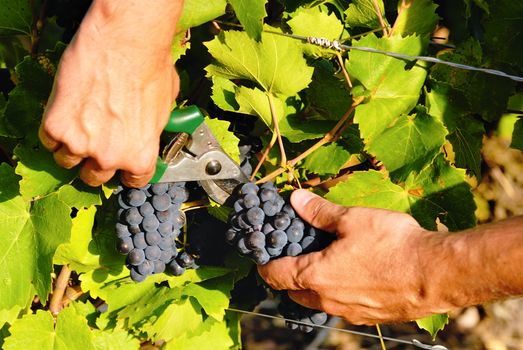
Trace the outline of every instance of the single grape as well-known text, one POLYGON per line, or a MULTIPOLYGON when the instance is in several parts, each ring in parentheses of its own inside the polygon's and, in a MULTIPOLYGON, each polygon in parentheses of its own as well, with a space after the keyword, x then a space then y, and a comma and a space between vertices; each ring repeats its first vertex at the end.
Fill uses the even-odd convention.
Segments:
POLYGON ((252 256, 256 263, 256 264, 260 265, 264 265, 269 262, 270 258, 270 256, 268 252, 263 248, 259 249, 257 249, 253 251, 252 256))
POLYGON ((302 251, 302 247, 297 243, 293 242, 294 243, 290 243, 286 248, 286 254, 289 256, 295 256, 299 255, 302 251))
POLYGON ((169 195, 165 194, 157 194, 152 196, 152 198, 151 202, 155 210, 160 211, 164 211, 168 209, 171 204, 169 195))
POLYGON ((123 238, 131 236, 131 234, 129 231, 128 226, 120 223, 116 223, 116 234, 118 238, 123 238))
POLYGON ((165 264, 169 263, 172 259, 176 257, 175 251, 176 252, 178 251, 171 249, 167 249, 169 250, 162 250, 161 253, 160 257, 158 260, 165 263, 165 264))
POLYGON ((135 282, 143 282, 146 278, 147 276, 141 274, 133 268, 133 269, 130 270, 130 275, 131 279, 135 282))
POLYGON ((288 214, 284 212, 283 212, 276 214, 276 215, 273 220, 273 225, 276 229, 281 230, 285 230, 290 225, 291 221, 291 220, 288 214))
POLYGON ((167 183, 156 183, 151 186, 150 190, 153 194, 158 195, 162 195, 166 193, 169 187, 169 184, 167 183))
POLYGON ((315 251, 318 250, 319 246, 315 236, 305 236, 300 243, 301 246, 304 253, 315 251))
POLYGON ((246 209, 249 209, 254 207, 258 207, 260 203, 260 200, 258 196, 254 194, 248 194, 243 197, 243 204, 246 209))
POLYGON ((129 189, 126 194, 125 199, 126 203, 131 206, 136 207, 138 207, 145 203, 147 197, 146 196, 144 192, 138 189, 129 189))
POLYGON ((262 228, 262 232, 267 235, 268 234, 269 234, 276 229, 269 223, 265 223, 262 228))
POLYGON ((275 230, 269 234, 268 237, 268 242, 271 248, 281 249, 286 245, 288 240, 287 235, 284 231, 280 230, 275 230))
POLYGON ((259 249, 261 249, 265 247, 265 235, 262 233, 258 231, 254 231, 254 232, 248 234, 245 240, 245 243, 246 247, 252 250, 259 249))
POLYGON ((140 249, 144 249, 147 247, 147 243, 145 239, 145 235, 143 232, 139 232, 133 236, 133 243, 134 247, 140 249))
POLYGON ((248 220, 246 214, 243 213, 238 216, 237 221, 240 228, 245 229, 250 229, 251 227, 251 225, 248 220))
POLYGON ((248 222, 252 225, 262 225, 265 217, 265 213, 261 208, 257 207, 252 207, 247 211, 246 215, 248 222))
POLYGON ((167 265, 167 269, 171 274, 175 276, 179 276, 183 274, 185 272, 185 268, 181 267, 176 261, 177 260, 173 260, 167 265))
POLYGON ((158 274, 164 272, 166 268, 166 264, 162 261, 161 260, 158 260, 154 261, 154 267, 153 274, 158 274))
POLYGON ((242 171, 245 175, 249 176, 252 174, 253 170, 252 166, 248 160, 247 158, 245 161, 240 167, 242 171))
POLYGON ((173 218, 173 223, 174 229, 179 229, 183 227, 185 225, 186 219, 185 213, 178 211, 174 217, 173 218))
POLYGON ((124 209, 128 209, 132 207, 125 203, 124 198, 123 200, 122 195, 123 191, 122 193, 121 193, 117 196, 117 200, 119 207, 120 208, 124 209))
POLYGON ((272 216, 276 215, 279 211, 278 208, 278 204, 272 201, 268 201, 263 203, 262 208, 266 216, 272 216))
POLYGON ((138 225, 142 222, 143 218, 140 213, 138 209, 136 207, 132 207, 132 208, 127 209, 123 212, 123 216, 126 223, 130 225, 138 225))
POLYGON ((145 259, 145 254, 143 250, 144 249, 138 249, 134 248, 136 249, 131 250, 128 255, 127 257, 128 263, 134 266, 140 265, 145 259))
POLYGON ((162 222, 159 224, 158 231, 162 237, 172 234, 172 233, 174 230, 173 224, 172 221, 165 221, 167 222, 162 222))
POLYGON ((291 225, 291 226, 287 228, 286 232, 287 236, 289 242, 298 242, 303 238, 304 234, 303 229, 297 226, 291 225))
POLYGON ((299 218, 295 218, 291 220, 291 225, 299 227, 303 230, 305 229, 305 223, 299 218))
POLYGON ((155 211, 151 203, 149 202, 144 202, 139 208, 140 214, 144 217, 151 215, 153 215, 155 211))
POLYGON ((138 225, 129 225, 128 228, 131 234, 137 234, 141 232, 143 232, 140 226, 138 225))
POLYGON ((328 315, 324 312, 314 312, 310 317, 311 322, 317 325, 322 325, 326 323, 328 319, 328 315))
POLYGON ((197 266, 194 259, 191 255, 186 252, 182 252, 176 259, 176 260, 181 267, 192 269, 197 268, 197 266))
POLYGON ((239 212, 243 211, 244 208, 243 199, 239 199, 234 203, 233 208, 235 212, 239 212))
POLYGON ((252 252, 251 251, 250 249, 246 247, 245 240, 244 238, 241 238, 236 242, 237 248, 240 254, 245 255, 247 255, 252 252))
POLYGON ((185 188, 177 186, 174 186, 169 189, 168 193, 173 203, 181 203, 185 202, 188 198, 189 196, 188 192, 185 188))
POLYGON ((277 248, 267 247, 266 249, 268 253, 271 257, 279 257, 282 253, 282 248, 277 248))
POLYGON ((242 155, 247 155, 251 150, 252 146, 248 144, 244 144, 246 145, 239 145, 238 148, 241 156, 242 155))
POLYGON ((264 202, 271 201, 275 199, 277 194, 276 190, 271 188, 265 188, 261 189, 259 196, 262 202, 264 202))
POLYGON ((238 231, 235 230, 231 228, 226 231, 225 236, 226 241, 230 244, 233 244, 236 240, 238 235, 238 231))
POLYGON ((245 195, 248 194, 252 194, 257 195, 259 189, 257 185, 252 182, 248 182, 248 183, 243 184, 240 191, 241 191, 241 193, 245 195))
POLYGON ((173 216, 171 211, 169 210, 164 210, 166 211, 162 211, 156 212, 156 216, 158 221, 161 222, 171 221, 173 216))
POLYGON ((162 237, 158 231, 150 231, 145 233, 145 239, 147 243, 148 244, 152 246, 153 245, 158 245, 158 244, 162 238, 162 237))
POLYGON ((317 234, 317 232, 315 228, 311 226, 312 227, 309 227, 307 234, 310 236, 314 236, 314 238, 317 234))
POLYGON ((144 251, 146 258, 151 261, 155 261, 159 259, 161 254, 161 251, 159 247, 155 245, 150 245, 152 246, 147 246, 144 251))
POLYGON ((162 239, 157 244, 159 248, 163 250, 167 250, 171 249, 174 243, 174 237, 172 236, 165 236, 167 237, 162 237, 162 239))
POLYGON ((285 204, 282 209, 283 212, 287 213, 290 219, 294 219, 296 216, 296 214, 294 210, 290 204, 285 204))
POLYGON ((154 263, 151 261, 147 259, 145 259, 143 263, 137 266, 137 271, 142 275, 147 276, 152 274, 154 270, 154 263))
POLYGON ((152 215, 150 215, 145 217, 144 217, 142 222, 141 225, 144 231, 147 232, 156 231, 159 226, 159 222, 156 216, 152 215))
POLYGON ((134 249, 133 241, 130 236, 118 240, 117 249, 121 254, 127 254, 133 249, 134 249))

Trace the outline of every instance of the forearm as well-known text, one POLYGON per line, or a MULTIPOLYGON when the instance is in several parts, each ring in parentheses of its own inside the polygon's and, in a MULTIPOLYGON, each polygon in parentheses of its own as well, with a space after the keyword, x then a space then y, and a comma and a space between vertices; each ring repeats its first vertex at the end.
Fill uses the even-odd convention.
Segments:
POLYGON ((516 217, 495 223, 484 225, 458 233, 452 233, 446 234, 444 240, 434 240, 432 247, 432 259, 425 259, 424 266, 426 272, 426 297, 430 300, 440 300, 433 304, 438 306, 432 312, 441 312, 457 307, 484 303, 513 296, 523 295, 523 217, 516 217))
POLYGON ((80 28, 81 33, 96 36, 117 38, 120 44, 124 44, 133 47, 147 47, 153 49, 169 50, 172 39, 176 31, 176 24, 181 13, 183 5, 183 0, 156 0, 152 1, 140 0, 94 0, 80 28))

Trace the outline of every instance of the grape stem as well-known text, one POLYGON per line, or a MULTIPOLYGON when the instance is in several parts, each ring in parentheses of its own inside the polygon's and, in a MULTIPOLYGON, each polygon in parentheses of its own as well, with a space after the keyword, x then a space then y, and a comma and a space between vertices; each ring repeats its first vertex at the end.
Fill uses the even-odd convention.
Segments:
POLYGON ((273 133, 272 137, 269 143, 269 144, 264 151, 251 175, 250 180, 251 181, 253 181, 255 176, 265 161, 270 151, 276 142, 277 138, 277 137, 276 133, 273 133))
POLYGON ((63 265, 58 277, 57 277, 51 299, 49 309, 49 310, 55 317, 62 310, 63 306, 63 302, 62 302, 66 288, 67 288, 71 274, 71 271, 67 265, 63 265))
POLYGON ((272 93, 268 92, 267 95, 269 103, 272 120, 274 129, 274 132, 276 135, 280 150, 280 166, 285 166, 287 163, 287 159, 279 127, 278 121, 278 117, 275 110, 274 101, 272 93))
POLYGON ((341 69, 345 79, 350 90, 351 88, 352 90, 353 86, 350 77, 344 65, 343 59, 340 52, 338 51, 336 51, 336 55, 341 69))
POLYGON ((327 143, 335 141, 341 134, 344 128, 346 123, 352 115, 356 107, 365 99, 362 95, 354 100, 351 106, 345 113, 335 126, 321 139, 312 146, 296 157, 288 161, 285 167, 281 167, 272 172, 256 182, 257 183, 263 183, 271 180, 286 171, 289 167, 293 167, 299 162, 327 143))

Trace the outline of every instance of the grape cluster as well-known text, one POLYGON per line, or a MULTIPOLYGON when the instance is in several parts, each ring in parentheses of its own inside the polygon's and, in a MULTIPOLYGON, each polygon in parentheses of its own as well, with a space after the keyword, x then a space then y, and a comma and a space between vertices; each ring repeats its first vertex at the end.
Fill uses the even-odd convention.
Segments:
POLYGON ((234 210, 229 219, 230 228, 226 233, 226 239, 230 244, 235 245, 240 254, 251 257, 257 264, 262 265, 275 258, 282 256, 295 256, 304 253, 320 250, 330 242, 330 235, 322 231, 317 230, 300 219, 296 214, 294 210, 279 194, 273 183, 267 182, 259 187, 253 183, 245 183, 240 190, 239 197, 234 204, 234 210))
POLYGON ((326 323, 328 319, 328 315, 324 312, 308 308, 297 303, 290 299, 286 293, 282 293, 280 296, 280 302, 278 306, 278 311, 284 318, 298 321, 301 323, 297 323, 290 321, 286 321, 286 326, 291 329, 298 329, 307 333, 312 332, 314 328, 313 325, 322 325, 326 323))
POLYGON ((119 220, 116 224, 116 234, 118 239, 117 250, 127 256, 126 264, 130 271, 131 278, 136 282, 141 282, 149 275, 161 273, 166 270, 176 276, 182 275, 186 268, 197 268, 194 258, 186 252, 178 253, 177 239, 185 222, 185 215, 180 209, 182 203, 188 199, 188 193, 185 187, 185 183, 162 183, 145 186, 141 188, 134 188, 120 187, 117 191, 117 200, 120 208, 118 212, 119 220))

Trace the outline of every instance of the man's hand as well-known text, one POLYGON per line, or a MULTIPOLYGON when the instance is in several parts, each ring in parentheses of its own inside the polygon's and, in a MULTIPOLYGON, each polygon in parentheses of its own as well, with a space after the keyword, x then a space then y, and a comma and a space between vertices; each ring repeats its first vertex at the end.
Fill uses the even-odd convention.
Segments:
POLYGON ((298 190, 292 194, 291 203, 301 217, 315 227, 337 234, 338 239, 322 251, 308 254, 298 257, 285 257, 258 268, 261 275, 272 287, 278 290, 287 289, 290 297, 297 302, 310 308, 323 310, 332 315, 341 316, 354 324, 373 324, 417 319, 432 313, 442 311, 427 303, 426 284, 430 283, 425 274, 426 256, 440 245, 445 234, 426 231, 409 215, 402 213, 385 210, 357 207, 344 207, 333 204, 305 190, 298 190))
POLYGON ((67 169, 82 163, 80 176, 88 185, 97 186, 107 181, 120 169, 122 182, 128 186, 137 187, 145 185, 154 174, 159 147, 159 137, 168 119, 171 107, 179 89, 179 79, 171 61, 170 48, 177 20, 181 11, 182 2, 170 0, 155 1, 95 0, 81 25, 77 34, 64 53, 58 69, 57 75, 40 130, 40 138, 45 147, 54 152, 56 162, 67 169))

